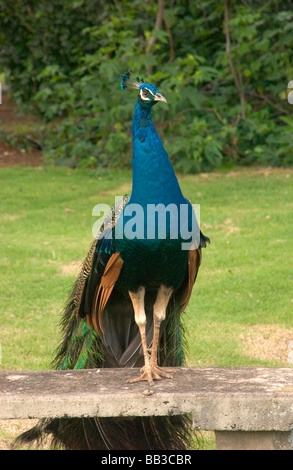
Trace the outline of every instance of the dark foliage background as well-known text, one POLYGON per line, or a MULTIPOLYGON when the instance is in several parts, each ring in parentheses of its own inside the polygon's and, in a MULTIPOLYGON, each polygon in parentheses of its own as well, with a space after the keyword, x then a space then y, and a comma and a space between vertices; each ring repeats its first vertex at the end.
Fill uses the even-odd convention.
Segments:
POLYGON ((293 41, 293 2, 284 0, 265 1, 255 0, 230 1, 144 0, 101 1, 95 0, 15 0, 11 2, 0 0, 0 68, 4 72, 14 98, 22 109, 35 113, 42 118, 44 125, 35 131, 34 140, 43 150, 46 157, 60 164, 90 167, 118 167, 129 166, 131 161, 131 121, 135 99, 134 90, 120 92, 120 74, 130 69, 145 80, 156 84, 168 100, 168 105, 156 106, 155 120, 165 146, 176 168, 188 173, 211 169, 223 164, 250 164, 289 165, 293 163, 292 129, 293 122, 292 109, 287 101, 286 89, 288 81, 293 79, 292 61, 293 41))

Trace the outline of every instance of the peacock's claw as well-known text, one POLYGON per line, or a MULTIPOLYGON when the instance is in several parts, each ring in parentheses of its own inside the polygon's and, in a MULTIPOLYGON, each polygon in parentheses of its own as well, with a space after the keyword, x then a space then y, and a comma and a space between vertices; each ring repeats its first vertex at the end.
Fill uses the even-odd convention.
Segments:
MULTIPOLYGON (((156 365, 151 365, 151 364, 148 366, 144 366, 140 369, 141 373, 142 374, 138 377, 129 381, 128 383, 134 383, 142 381, 146 381, 148 382, 150 386, 151 386, 155 385, 153 380, 161 380, 162 377, 169 379, 173 378, 172 377, 167 371, 160 367, 156 365)), ((169 371, 174 372, 173 368, 169 371)))

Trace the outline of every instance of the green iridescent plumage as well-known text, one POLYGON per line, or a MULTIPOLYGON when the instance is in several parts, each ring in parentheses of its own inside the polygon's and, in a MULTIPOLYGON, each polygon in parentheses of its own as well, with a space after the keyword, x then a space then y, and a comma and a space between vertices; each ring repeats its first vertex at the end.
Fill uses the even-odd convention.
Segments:
POLYGON ((91 357, 95 354, 96 356, 96 343, 98 339, 97 335, 95 331, 89 327, 85 319, 82 319, 77 326, 77 330, 72 334, 65 357, 59 369, 63 370, 72 369, 81 369, 97 367, 99 362, 102 364, 102 357, 94 363, 90 363, 91 361, 91 357))

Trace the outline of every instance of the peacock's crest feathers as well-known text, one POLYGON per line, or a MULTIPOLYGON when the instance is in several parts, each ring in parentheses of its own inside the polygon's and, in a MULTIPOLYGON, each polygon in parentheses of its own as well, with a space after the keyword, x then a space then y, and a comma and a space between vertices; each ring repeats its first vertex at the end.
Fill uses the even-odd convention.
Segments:
POLYGON ((139 89, 140 87, 144 82, 143 78, 136 77, 135 80, 131 80, 132 70, 129 70, 129 71, 123 74, 123 76, 121 73, 121 88, 123 92, 126 88, 139 89))

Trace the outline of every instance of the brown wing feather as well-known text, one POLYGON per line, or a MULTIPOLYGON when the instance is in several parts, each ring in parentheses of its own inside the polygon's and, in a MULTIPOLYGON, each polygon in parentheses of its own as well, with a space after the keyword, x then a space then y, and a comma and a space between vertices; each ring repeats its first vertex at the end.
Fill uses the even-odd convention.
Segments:
POLYGON ((201 249, 197 248, 199 249, 195 249, 189 251, 188 262, 188 276, 186 286, 180 301, 180 311, 183 312, 187 306, 189 302, 194 284, 201 262, 201 249))
POLYGON ((121 257, 119 252, 112 255, 108 262, 106 266, 100 283, 96 290, 95 299, 92 312, 91 319, 87 319, 90 327, 92 323, 97 333, 100 331, 104 332, 103 327, 103 312, 112 292, 120 274, 123 265, 123 261, 121 257))

